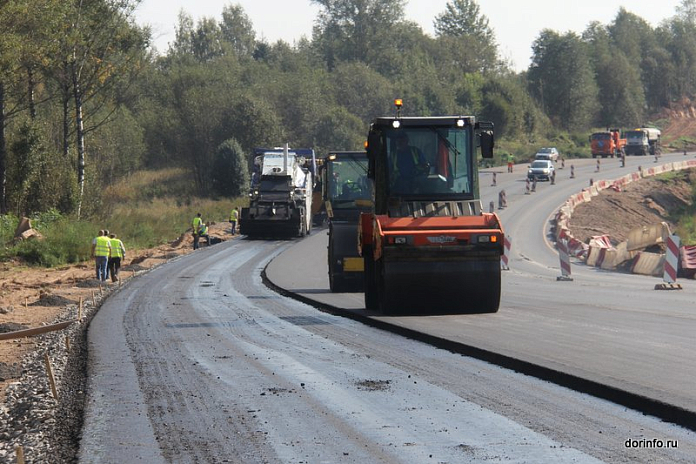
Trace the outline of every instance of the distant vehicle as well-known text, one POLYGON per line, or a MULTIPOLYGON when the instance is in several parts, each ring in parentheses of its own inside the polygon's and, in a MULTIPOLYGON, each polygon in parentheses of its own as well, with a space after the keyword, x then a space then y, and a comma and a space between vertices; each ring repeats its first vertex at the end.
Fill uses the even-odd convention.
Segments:
POLYGON ((254 148, 254 169, 250 194, 249 207, 242 208, 239 222, 240 226, 240 234, 255 237, 300 236, 309 234, 311 227, 313 176, 315 161, 314 150, 309 148, 291 149, 286 145, 282 148, 254 148))
POLYGON ((542 148, 536 153, 535 158, 537 160, 549 160, 553 162, 557 161, 559 157, 559 151, 554 147, 550 147, 548 148, 542 148))
POLYGON ((622 138, 620 129, 616 128, 608 128, 606 131, 593 133, 589 138, 591 146, 591 153, 593 158, 600 156, 603 158, 609 157, 613 158, 625 155, 625 147, 627 142, 626 138, 622 138))
POLYGON ((645 156, 649 154, 654 156, 655 155, 661 155, 661 146, 660 142, 661 134, 660 130, 653 128, 637 128, 637 129, 626 132, 627 142, 625 149, 626 155, 640 155, 645 156))
POLYGON ((549 181, 555 171, 553 163, 549 160, 535 160, 529 167, 527 177, 531 180, 537 179, 538 180, 544 179, 549 181))

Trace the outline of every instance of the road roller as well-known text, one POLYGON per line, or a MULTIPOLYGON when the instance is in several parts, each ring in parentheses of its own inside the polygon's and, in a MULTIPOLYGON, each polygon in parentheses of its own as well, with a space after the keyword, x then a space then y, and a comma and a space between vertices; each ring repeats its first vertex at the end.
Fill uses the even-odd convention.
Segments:
POLYGON ((484 212, 479 197, 478 156, 479 149, 482 158, 492 158, 494 142, 493 123, 477 120, 472 116, 401 117, 401 102, 396 100, 396 116, 376 118, 370 125, 366 147, 368 162, 368 177, 373 184, 374 210, 360 215, 358 235, 359 254, 363 257, 365 305, 368 310, 378 310, 385 314, 416 314, 491 313, 498 311, 501 291, 501 273, 500 258, 503 253, 504 230, 497 214, 484 212))
POLYGON ((364 280, 364 263, 358 252, 357 240, 358 236, 358 224, 361 212, 371 212, 373 208, 372 199, 372 184, 367 177, 368 161, 365 151, 332 151, 323 159, 322 182, 323 198, 328 219, 328 267, 330 288, 332 292, 362 292, 364 280))

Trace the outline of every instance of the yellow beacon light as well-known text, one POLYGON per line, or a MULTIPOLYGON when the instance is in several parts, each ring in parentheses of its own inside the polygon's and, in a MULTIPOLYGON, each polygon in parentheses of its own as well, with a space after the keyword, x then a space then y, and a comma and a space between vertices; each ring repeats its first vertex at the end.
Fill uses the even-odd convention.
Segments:
POLYGON ((403 100, 401 99, 395 99, 394 103, 397 108, 401 108, 403 105, 403 100))

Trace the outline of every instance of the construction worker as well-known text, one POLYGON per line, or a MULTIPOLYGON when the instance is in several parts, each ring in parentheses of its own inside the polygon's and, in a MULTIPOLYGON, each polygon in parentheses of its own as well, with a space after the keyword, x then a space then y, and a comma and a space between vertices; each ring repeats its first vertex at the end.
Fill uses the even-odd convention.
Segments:
POLYGON ((208 226, 204 223, 202 221, 199 227, 199 236, 205 238, 206 240, 206 244, 210 246, 210 240, 208 234, 208 226))
POLYGON ((508 154, 508 155, 507 163, 508 173, 512 173, 513 172, 514 160, 514 155, 512 154, 508 154))
POLYGON ((194 218, 192 222, 193 245, 193 249, 195 250, 199 248, 199 230, 202 223, 201 213, 199 212, 194 218))
POLYGON ((402 132, 397 136, 397 149, 392 159, 392 165, 395 184, 394 189, 398 192, 410 192, 413 188, 414 181, 418 175, 427 175, 429 172, 429 165, 425 156, 419 148, 409 145, 408 133, 402 132))
POLYGON ((96 278, 103 282, 107 280, 108 262, 111 252, 111 247, 109 238, 106 235, 104 230, 99 230, 99 236, 92 240, 91 257, 95 258, 96 270, 96 278))
POLYGON ((239 215, 239 209, 240 208, 236 207, 231 212, 229 221, 231 224, 231 234, 234 236, 236 233, 236 226, 238 221, 239 215))
POLYGON ((116 234, 109 234, 111 250, 111 255, 108 261, 108 266, 111 277, 112 282, 116 282, 119 280, 118 276, 121 265, 122 260, 124 260, 126 251, 122 241, 117 238, 116 234))

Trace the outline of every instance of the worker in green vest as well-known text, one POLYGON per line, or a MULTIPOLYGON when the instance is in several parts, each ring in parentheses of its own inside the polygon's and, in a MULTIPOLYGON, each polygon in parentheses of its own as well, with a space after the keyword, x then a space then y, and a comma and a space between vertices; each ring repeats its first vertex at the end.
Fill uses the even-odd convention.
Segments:
POLYGON ((199 227, 199 236, 206 239, 206 244, 210 246, 210 240, 208 234, 208 226, 204 223, 202 221, 199 227))
POLYGON ((195 250, 199 248, 199 240, 200 236, 199 235, 200 227, 202 223, 201 213, 199 212, 194 218, 192 222, 193 245, 193 249, 195 250))
POLYGON ((239 209, 240 208, 236 207, 231 212, 229 221, 231 224, 231 234, 234 236, 236 233, 236 227, 239 217, 239 209))
POLYGON ((108 273, 108 260, 111 254, 111 249, 110 240, 104 230, 100 230, 98 235, 92 242, 91 257, 95 258, 96 268, 96 279, 102 281, 106 281, 108 273))
POLYGON ((111 250, 111 255, 108 261, 109 273, 110 273, 112 282, 116 282, 119 280, 118 276, 122 261, 125 259, 125 255, 126 251, 123 242, 117 238, 116 234, 109 234, 111 250))

